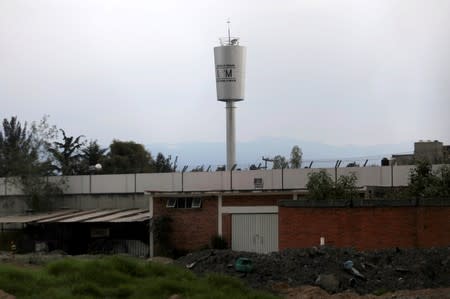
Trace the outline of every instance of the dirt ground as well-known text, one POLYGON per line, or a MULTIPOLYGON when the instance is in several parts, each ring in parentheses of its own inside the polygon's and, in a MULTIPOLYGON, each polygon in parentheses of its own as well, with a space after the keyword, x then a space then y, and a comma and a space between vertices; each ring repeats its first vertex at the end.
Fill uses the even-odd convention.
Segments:
POLYGON ((0 299, 15 299, 16 297, 9 294, 1 290, 0 291, 0 299))
MULTIPOLYGON (((327 290, 321 295, 325 298, 371 298, 356 296, 368 294, 388 296, 384 297, 376 296, 372 298, 408 298, 410 297, 399 297, 395 294, 387 295, 391 292, 402 290, 437 289, 441 288, 444 293, 448 293, 450 285, 450 248, 416 249, 394 249, 362 252, 351 249, 342 249, 326 247, 320 248, 294 249, 268 254, 261 254, 242 252, 234 252, 230 250, 207 250, 194 253, 178 259, 177 263, 190 266, 193 271, 197 273, 216 272, 229 274, 244 279, 252 287, 259 289, 264 289, 286 294, 287 298, 320 298, 318 291, 327 290), (245 257, 251 259, 253 266, 253 271, 248 274, 237 272, 234 267, 235 261, 240 257, 245 257), (327 293, 337 293, 348 292, 334 297, 330 297, 327 293), (301 286, 316 286, 321 288, 315 288, 303 290, 301 286), (308 292, 316 292, 315 297, 307 297, 308 292), (347 269, 343 266, 346 261, 347 269), (348 268, 353 263, 352 269, 348 268)), ((441 294, 436 297, 424 296, 418 293, 411 298, 445 298, 441 294)))
MULTIPOLYGON (((268 254, 261 254, 223 250, 206 250, 193 253, 178 259, 174 262, 184 267, 188 266, 193 271, 199 274, 214 272, 228 274, 244 280, 253 288, 267 290, 291 299, 436 299, 450 299, 450 247, 444 248, 422 249, 394 249, 362 252, 351 249, 342 249, 326 247, 319 248, 294 249, 268 254), (253 269, 250 273, 237 272, 234 267, 236 260, 240 257, 246 257, 252 261, 253 269), (351 263, 356 271, 347 267, 351 263), (343 267, 346 261, 347 268, 343 267)), ((65 257, 65 253, 57 252, 46 254, 31 254, 17 255, 13 261, 10 254, 6 252, 0 252, 0 262, 12 263, 26 267, 35 267, 65 257)), ((155 262, 172 263, 171 259, 157 257, 150 260, 155 262)), ((14 299, 15 297, 0 290, 0 299, 14 299)), ((97 258, 90 255, 83 258, 97 258)))
POLYGON ((328 293, 319 287, 313 286, 304 286, 296 288, 288 288, 279 292, 285 299, 395 299, 450 299, 450 288, 427 289, 417 290, 405 290, 387 293, 379 296, 366 294, 367 295, 360 295, 350 291, 345 291, 341 293, 331 294, 328 293))

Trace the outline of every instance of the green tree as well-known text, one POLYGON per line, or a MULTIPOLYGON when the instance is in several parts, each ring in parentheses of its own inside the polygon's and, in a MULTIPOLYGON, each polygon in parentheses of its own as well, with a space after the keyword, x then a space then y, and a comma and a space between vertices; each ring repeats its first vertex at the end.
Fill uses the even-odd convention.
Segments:
POLYGON ((298 145, 294 145, 291 151, 290 162, 291 168, 301 168, 302 160, 303 153, 301 149, 298 145))
POLYGON ((450 166, 448 165, 444 165, 440 167, 439 167, 435 173, 435 174, 438 179, 436 183, 436 187, 437 191, 439 197, 450 199, 450 166))
POLYGON ((154 161, 151 155, 142 144, 138 144, 132 141, 125 141, 113 140, 110 146, 108 155, 106 157, 103 169, 105 173, 112 173, 116 174, 123 173, 147 173, 155 171, 154 161))
POLYGON ((288 168, 289 166, 289 164, 285 157, 280 155, 278 155, 273 158, 273 169, 277 169, 288 168))
POLYGON ((155 163, 155 171, 159 173, 174 172, 176 169, 177 165, 176 164, 177 160, 177 156, 174 162, 172 163, 170 154, 167 158, 161 153, 158 153, 155 163))
POLYGON ((82 156, 81 149, 85 143, 81 139, 85 136, 72 137, 74 136, 67 136, 64 130, 60 129, 63 135, 63 140, 60 142, 55 141, 52 147, 49 148, 49 152, 53 155, 55 163, 54 164, 55 170, 63 175, 76 175, 81 173, 81 158, 82 156))
POLYGON ((90 142, 81 149, 82 154, 81 155, 81 166, 83 173, 89 173, 89 168, 98 164, 102 165, 103 168, 104 161, 106 157, 106 153, 107 149, 105 148, 101 148, 99 144, 98 144, 96 140, 92 141, 92 139, 90 142))
POLYGON ((356 186, 357 178, 354 172, 348 175, 341 175, 339 176, 335 185, 335 192, 336 198, 353 199, 356 195, 356 186))
POLYGON ((16 117, 12 117, 11 120, 4 119, 3 124, 3 132, 0 132, 0 176, 6 176, 8 184, 13 184, 20 188, 25 195, 25 200, 29 208, 36 210, 40 210, 48 208, 52 199, 61 194, 64 181, 49 182, 45 176, 48 175, 51 170, 48 151, 46 152, 49 141, 52 137, 54 132, 54 126, 49 126, 45 115, 39 124, 34 123, 29 131, 26 122, 23 127, 16 117))
POLYGON ((308 181, 306 185, 308 192, 308 197, 312 199, 323 200, 331 198, 333 194, 334 188, 334 184, 330 174, 327 173, 327 171, 322 169, 318 172, 313 172, 308 174, 308 181))
POLYGON ((415 168, 411 169, 409 176, 409 181, 408 188, 411 195, 417 198, 450 198, 450 167, 447 165, 443 165, 433 172, 431 164, 427 161, 418 161, 415 168))
POLYGON ((27 128, 27 122, 23 126, 14 115, 10 120, 4 119, 3 122, 3 132, 0 131, 0 176, 5 177, 25 175, 33 171, 34 167, 38 166, 38 154, 36 150, 33 146, 33 137, 31 133, 27 128))

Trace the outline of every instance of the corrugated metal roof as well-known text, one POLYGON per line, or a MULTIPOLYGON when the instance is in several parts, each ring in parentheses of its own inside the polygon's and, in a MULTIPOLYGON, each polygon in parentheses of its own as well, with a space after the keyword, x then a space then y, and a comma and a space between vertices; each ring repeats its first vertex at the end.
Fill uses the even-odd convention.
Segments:
POLYGON ((127 217, 122 218, 118 218, 110 221, 111 222, 116 222, 114 223, 121 222, 139 222, 144 221, 150 219, 148 212, 147 210, 147 213, 142 213, 127 217))
POLYGON ((149 211, 145 209, 114 209, 104 210, 97 209, 93 210, 87 210, 83 211, 77 210, 64 210, 38 214, 7 216, 0 217, 0 223, 60 223, 99 222, 138 222, 145 221, 150 219, 149 211))
POLYGON ((55 222, 59 222, 62 220, 67 219, 78 216, 92 213, 98 210, 86 210, 82 211, 78 210, 71 210, 73 211, 72 213, 54 217, 42 220, 39 220, 40 223, 50 222, 49 223, 55 222))
POLYGON ((0 223, 24 223, 35 222, 41 220, 49 219, 57 216, 61 216, 73 213, 77 211, 78 210, 60 210, 62 211, 57 211, 45 213, 38 214, 18 215, 8 216, 4 216, 0 217, 0 223))
POLYGON ((64 222, 62 223, 71 222, 83 222, 85 221, 94 219, 108 215, 114 214, 122 210, 113 209, 115 210, 97 210, 83 215, 72 217, 65 219, 57 221, 60 222, 64 222))
POLYGON ((148 215, 148 210, 140 210, 134 209, 132 210, 124 210, 126 211, 121 210, 111 215, 105 215, 105 216, 93 219, 86 220, 85 222, 109 222, 113 220, 121 219, 125 217, 133 216, 137 214, 144 213, 147 217, 148 215))

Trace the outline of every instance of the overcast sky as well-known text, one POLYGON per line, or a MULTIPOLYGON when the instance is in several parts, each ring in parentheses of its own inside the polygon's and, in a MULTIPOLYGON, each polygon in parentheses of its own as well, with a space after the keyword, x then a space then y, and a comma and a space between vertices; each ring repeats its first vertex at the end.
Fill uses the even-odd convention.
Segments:
POLYGON ((143 143, 216 142, 225 140, 225 104, 216 100, 213 53, 219 37, 226 35, 226 20, 230 17, 232 35, 241 36, 241 45, 247 46, 246 100, 237 104, 237 140, 243 142, 266 137, 285 137, 337 145, 351 144, 366 145, 397 143, 422 139, 438 139, 450 144, 450 0, 431 0, 279 1, 155 1, 127 1, 0 0, 0 117, 16 115, 23 121, 40 120, 44 114, 50 114, 50 122, 65 130, 70 135, 82 135, 108 145, 113 138, 143 143))

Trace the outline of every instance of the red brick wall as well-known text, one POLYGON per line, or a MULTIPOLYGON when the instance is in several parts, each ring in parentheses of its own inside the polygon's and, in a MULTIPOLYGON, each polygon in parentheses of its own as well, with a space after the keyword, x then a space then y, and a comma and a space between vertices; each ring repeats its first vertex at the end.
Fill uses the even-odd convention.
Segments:
POLYGON ((232 228, 232 214, 227 213, 223 213, 225 214, 222 214, 222 236, 226 241, 229 248, 231 248, 232 228))
POLYGON ((250 196, 224 196, 222 202, 222 206, 263 206, 278 205, 278 200, 291 200, 293 195, 268 195, 254 196, 248 195, 250 196))
POLYGON ((417 227, 418 245, 420 247, 437 247, 445 245, 445 243, 450 246, 450 207, 418 207, 417 227))
POLYGON ((218 215, 217 210, 218 209, 216 197, 202 198, 202 207, 197 209, 186 209, 166 208, 166 199, 162 198, 154 198, 154 217, 162 216, 163 215, 170 216, 172 220, 171 225, 172 230, 171 237, 171 242, 176 249, 193 250, 209 245, 211 237, 217 234, 217 219, 218 215))
POLYGON ((450 207, 408 207, 346 208, 303 208, 279 207, 279 249, 309 247, 319 245, 321 235, 325 238, 326 244, 338 247, 354 247, 362 250, 399 247, 404 248, 415 247, 450 246, 450 207))

